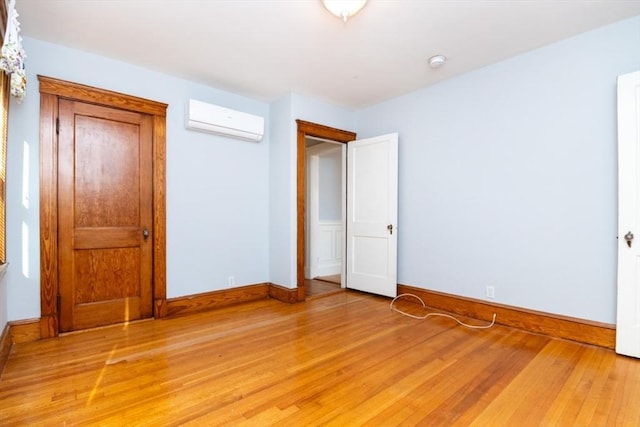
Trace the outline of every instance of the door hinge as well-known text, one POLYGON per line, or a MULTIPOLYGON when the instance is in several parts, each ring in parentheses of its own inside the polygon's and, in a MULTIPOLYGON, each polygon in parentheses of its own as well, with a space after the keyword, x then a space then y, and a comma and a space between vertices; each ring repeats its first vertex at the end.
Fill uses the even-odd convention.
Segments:
POLYGON ((61 311, 61 295, 58 294, 56 298, 56 303, 57 313, 59 314, 61 311))
POLYGON ((59 135, 60 127, 60 121, 58 116, 56 119, 56 135, 59 135))

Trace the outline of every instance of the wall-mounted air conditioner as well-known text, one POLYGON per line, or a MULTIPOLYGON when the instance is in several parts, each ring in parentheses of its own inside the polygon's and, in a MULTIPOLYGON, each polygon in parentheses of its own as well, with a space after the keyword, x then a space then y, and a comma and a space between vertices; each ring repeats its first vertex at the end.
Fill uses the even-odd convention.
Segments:
POLYGON ((264 134, 264 118, 191 99, 188 104, 186 117, 186 128, 196 130, 253 141, 260 141, 264 134))

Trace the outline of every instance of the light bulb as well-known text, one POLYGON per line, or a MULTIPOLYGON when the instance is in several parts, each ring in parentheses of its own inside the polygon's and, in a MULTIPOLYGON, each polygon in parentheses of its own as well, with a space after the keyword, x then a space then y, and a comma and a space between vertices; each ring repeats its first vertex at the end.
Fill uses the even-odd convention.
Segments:
POLYGON ((326 9, 336 16, 342 18, 345 23, 347 22, 348 18, 354 15, 360 11, 366 4, 367 0, 321 0, 326 9))

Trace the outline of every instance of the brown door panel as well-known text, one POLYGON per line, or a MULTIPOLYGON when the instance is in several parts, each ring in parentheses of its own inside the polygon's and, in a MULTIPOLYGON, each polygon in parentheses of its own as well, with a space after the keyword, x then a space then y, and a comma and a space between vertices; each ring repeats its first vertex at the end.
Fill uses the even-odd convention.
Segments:
POLYGON ((75 307, 74 330, 91 328, 100 325, 107 325, 137 319, 140 317, 128 318, 129 313, 136 313, 140 312, 140 298, 136 297, 110 301, 106 301, 98 303, 80 304, 75 307))
POLYGON ((152 227, 152 148, 153 116, 69 100, 59 100, 60 132, 58 142, 58 231, 60 286, 60 331, 68 331, 148 317, 152 316, 152 241, 149 237, 152 227))
POLYGON ((94 249, 120 247, 139 247, 143 242, 143 232, 144 228, 138 227, 104 227, 82 228, 75 228, 73 245, 75 249, 94 249))

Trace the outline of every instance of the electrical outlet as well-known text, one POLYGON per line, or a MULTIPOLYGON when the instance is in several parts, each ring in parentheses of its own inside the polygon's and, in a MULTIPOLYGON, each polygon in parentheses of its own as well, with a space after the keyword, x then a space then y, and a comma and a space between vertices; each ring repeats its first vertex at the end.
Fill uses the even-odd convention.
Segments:
POLYGON ((489 298, 495 298, 495 290, 494 286, 487 286, 486 289, 486 297, 489 298))
POLYGON ((228 285, 231 286, 235 286, 235 280, 234 276, 229 276, 228 279, 228 285))

